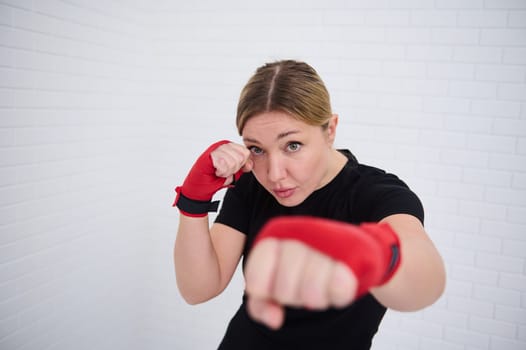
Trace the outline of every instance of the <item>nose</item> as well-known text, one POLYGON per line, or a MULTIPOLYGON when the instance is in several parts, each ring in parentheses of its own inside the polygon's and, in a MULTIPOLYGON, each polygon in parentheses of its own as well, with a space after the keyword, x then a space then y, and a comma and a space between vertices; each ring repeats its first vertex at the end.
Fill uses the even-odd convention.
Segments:
POLYGON ((286 170, 283 158, 278 155, 270 155, 268 158, 268 167, 267 171, 268 179, 272 182, 277 182, 281 180, 286 177, 286 170))

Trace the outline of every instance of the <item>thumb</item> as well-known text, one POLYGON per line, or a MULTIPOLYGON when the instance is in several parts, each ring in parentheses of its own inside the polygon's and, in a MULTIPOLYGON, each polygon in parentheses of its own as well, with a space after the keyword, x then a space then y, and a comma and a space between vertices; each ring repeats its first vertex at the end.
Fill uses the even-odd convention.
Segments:
POLYGON ((259 322, 264 324, 269 328, 275 330, 279 329, 283 325, 285 316, 285 312, 282 306, 272 301, 249 296, 247 303, 247 310, 250 317, 259 322))
POLYGON ((243 166, 242 169, 243 172, 248 172, 252 171, 253 167, 253 161, 249 158, 243 166))

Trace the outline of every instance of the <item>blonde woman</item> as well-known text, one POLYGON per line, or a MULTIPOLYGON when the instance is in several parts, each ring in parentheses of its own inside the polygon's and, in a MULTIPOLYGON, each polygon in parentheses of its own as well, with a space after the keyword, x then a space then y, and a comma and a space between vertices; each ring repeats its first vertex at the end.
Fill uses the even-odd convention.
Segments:
POLYGON ((177 282, 182 297, 190 304, 202 303, 218 295, 227 287, 242 257, 246 287, 241 305, 229 324, 219 349, 368 349, 387 308, 403 311, 419 310, 435 302, 445 289, 445 273, 442 259, 423 228, 424 214, 421 202, 405 183, 396 176, 358 162, 351 152, 333 148, 339 118, 331 110, 329 94, 317 72, 305 62, 286 60, 267 64, 257 69, 242 91, 239 100, 236 123, 244 144, 222 141, 214 143, 199 157, 182 185, 177 187, 175 204, 181 213, 174 253, 177 282), (214 192, 229 186, 215 222, 209 226, 208 212, 216 210, 218 202, 211 202, 214 192))

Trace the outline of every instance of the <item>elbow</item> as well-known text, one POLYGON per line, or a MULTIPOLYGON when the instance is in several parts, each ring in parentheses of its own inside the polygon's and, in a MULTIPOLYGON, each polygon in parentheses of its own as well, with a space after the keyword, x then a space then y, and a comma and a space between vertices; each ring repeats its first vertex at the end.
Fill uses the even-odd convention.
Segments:
POLYGON ((446 288, 446 270, 441 260, 435 271, 432 273, 430 278, 426 278, 425 282, 419 284, 421 288, 418 288, 412 292, 408 291, 408 295, 412 295, 411 299, 414 301, 406 304, 398 311, 418 311, 432 305, 438 301, 444 293, 446 288))
POLYGON ((219 293, 210 292, 204 293, 202 289, 196 290, 189 288, 185 288, 179 285, 178 284, 179 293, 185 302, 190 305, 196 305, 204 303, 208 301, 218 295, 219 293))
POLYGON ((190 295, 187 295, 180 293, 184 301, 189 305, 196 305, 204 303, 207 300, 203 300, 190 295))

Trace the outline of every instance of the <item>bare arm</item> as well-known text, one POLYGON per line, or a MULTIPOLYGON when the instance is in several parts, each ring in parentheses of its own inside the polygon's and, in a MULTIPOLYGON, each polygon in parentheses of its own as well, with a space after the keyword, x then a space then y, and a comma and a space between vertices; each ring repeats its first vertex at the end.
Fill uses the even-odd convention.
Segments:
POLYGON ((208 217, 200 218, 194 218, 181 215, 178 232, 174 249, 174 259, 177 284, 182 297, 190 304, 195 304, 207 301, 221 293, 231 280, 241 256, 245 239, 245 235, 227 226, 220 224, 215 224, 209 229, 208 217))
MULTIPOLYGON (((301 218, 305 226, 295 221, 289 226, 291 218, 281 220, 261 235, 269 237, 257 243, 248 258, 245 271, 246 289, 248 297, 248 313, 255 319, 272 328, 279 328, 284 323, 284 305, 303 307, 316 310, 323 310, 330 306, 339 307, 348 305, 355 300, 358 287, 371 276, 382 270, 375 270, 386 266, 374 264, 374 257, 383 252, 369 245, 373 240, 359 238, 368 236, 351 230, 362 230, 362 228, 316 218, 301 218), (341 245, 354 247, 348 253, 357 258, 354 262, 345 262, 350 260, 334 258, 328 254, 338 255, 336 246, 331 244, 321 244, 331 238, 340 240, 341 245), (324 238, 316 242, 316 232, 324 232, 324 238), (369 263, 368 269, 362 269, 360 261, 369 263), (341 228, 347 232, 346 237, 339 235, 341 228), (353 271, 353 263, 358 270, 353 271)), ((404 214, 396 214, 382 220, 390 225, 398 237, 401 251, 401 263, 391 279, 380 287, 371 288, 370 292, 385 306, 400 311, 411 311, 421 309, 435 302, 443 292, 445 284, 445 272, 442 260, 417 218, 404 214)), ((388 235, 386 240, 374 240, 380 247, 390 243, 388 235)))
POLYGON ((371 293, 385 306, 400 311, 414 311, 425 307, 435 302, 444 291, 446 276, 444 265, 441 257, 426 233, 421 223, 416 217, 405 214, 397 214, 386 217, 382 221, 390 224, 390 225, 398 235, 401 243, 401 265, 391 280, 386 284, 380 287, 371 289, 371 293))
MULTIPOLYGON (((174 251, 174 260, 177 284, 181 294, 188 303, 193 304, 204 302, 216 296, 224 290, 231 279, 242 254, 245 238, 244 234, 225 225, 215 224, 210 228, 206 211, 191 214, 180 207, 181 211, 179 226, 174 251)), ((189 198, 202 201, 210 200, 215 192, 231 183, 235 175, 239 170, 250 171, 252 167, 249 157, 250 153, 244 146, 225 141, 221 141, 208 148, 198 159, 190 171, 182 186, 178 188, 180 192, 189 198)))

